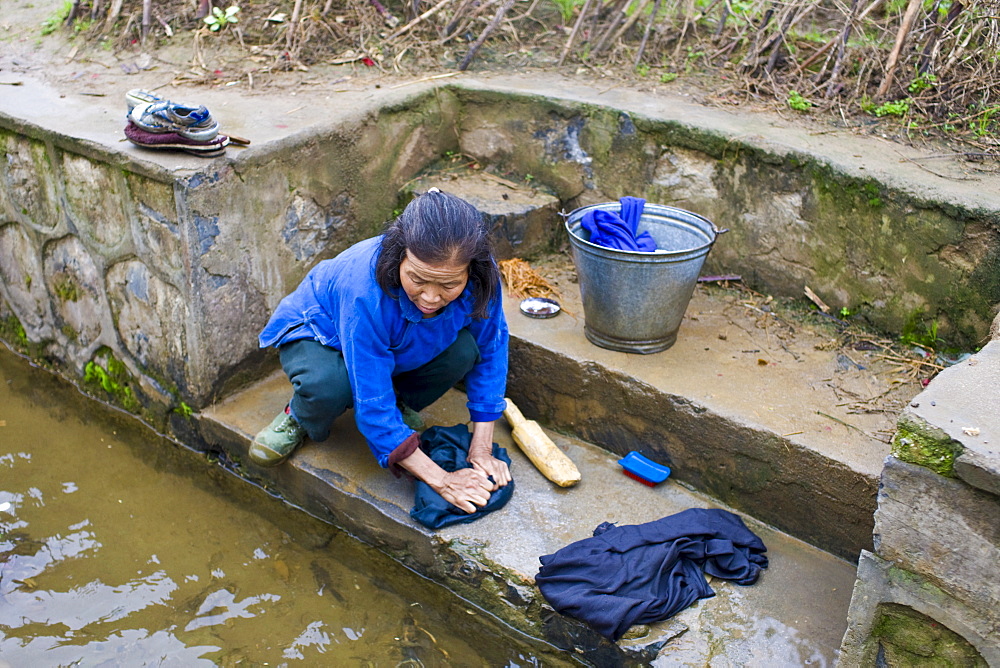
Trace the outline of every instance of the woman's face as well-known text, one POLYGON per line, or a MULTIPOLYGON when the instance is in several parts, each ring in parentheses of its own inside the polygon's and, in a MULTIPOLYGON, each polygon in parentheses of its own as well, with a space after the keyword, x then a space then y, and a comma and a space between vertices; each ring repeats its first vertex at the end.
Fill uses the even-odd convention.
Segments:
POLYGON ((407 296, 421 312, 425 318, 431 317, 460 295, 466 286, 468 279, 468 264, 457 264, 450 261, 438 264, 431 264, 423 262, 407 251, 399 267, 401 285, 407 296))

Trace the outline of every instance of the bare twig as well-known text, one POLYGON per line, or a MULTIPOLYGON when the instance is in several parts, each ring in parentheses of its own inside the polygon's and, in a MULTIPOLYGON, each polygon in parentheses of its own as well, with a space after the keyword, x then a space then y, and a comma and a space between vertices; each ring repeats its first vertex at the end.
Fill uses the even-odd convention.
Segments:
POLYGON ((434 75, 424 77, 394 85, 389 87, 390 89, 394 89, 428 81, 451 77, 460 75, 460 72, 448 72, 445 73, 434 75))
POLYGON ((900 54, 911 29, 917 13, 921 6, 921 0, 910 0, 897 33, 895 44, 889 55, 886 65, 886 73, 876 95, 880 98, 885 97, 892 85, 900 54))
POLYGON ((632 15, 628 19, 618 30, 611 39, 611 43, 615 42, 623 36, 637 21, 644 11, 650 0, 639 0, 639 4, 632 15))
POLYGON ((291 17, 286 36, 286 47, 288 50, 292 50, 295 38, 301 15, 302 0, 295 0, 291 17))
POLYGON ((105 24, 104 31, 106 34, 117 21, 122 9, 124 0, 112 0, 112 1, 105 24))
POLYGON ((564 47, 557 65, 561 66, 570 50, 574 41, 591 5, 591 0, 585 0, 585 2, 564 47))
POLYGON ((591 53, 591 57, 596 57, 604 48, 610 36, 614 31, 628 16, 628 10, 632 5, 635 0, 619 0, 616 10, 613 10, 612 18, 601 35, 591 53))
POLYGON ((152 0, 143 0, 142 7, 141 39, 144 42, 149 32, 151 24, 152 0))
MULTIPOLYGON (((465 34, 474 21, 480 14, 498 4, 502 0, 486 0, 486 2, 479 2, 472 11, 461 15, 456 11, 456 17, 454 21, 457 27, 449 31, 446 30, 446 36, 440 40, 440 44, 445 44, 453 38, 457 36, 465 34)), ((472 4, 476 4, 477 0, 473 0, 472 4)))
POLYGON ((838 423, 844 426, 854 430, 860 433, 865 434, 865 432, 859 428, 845 421, 833 416, 820 411, 815 411, 816 414, 825 417, 838 423))
POLYGON ((836 59, 829 80, 825 97, 828 99, 832 98, 837 88, 838 81, 842 70, 848 42, 855 17, 855 13, 857 9, 857 0, 852 0, 850 10, 845 20, 838 44, 836 59))
POLYGON ((642 58, 652 26, 658 15, 661 4, 661 0, 655 0, 654 6, 645 28, 642 40, 633 63, 633 68, 637 68, 642 58))
POLYGON ((459 70, 464 71, 471 62, 478 50, 490 35, 502 21, 505 14, 513 5, 516 0, 505 0, 503 4, 498 10, 496 14, 477 39, 459 65, 459 70))
POLYGON ((384 41, 390 42, 409 31, 412 28, 436 13, 453 0, 441 0, 430 9, 419 15, 387 37, 384 41))

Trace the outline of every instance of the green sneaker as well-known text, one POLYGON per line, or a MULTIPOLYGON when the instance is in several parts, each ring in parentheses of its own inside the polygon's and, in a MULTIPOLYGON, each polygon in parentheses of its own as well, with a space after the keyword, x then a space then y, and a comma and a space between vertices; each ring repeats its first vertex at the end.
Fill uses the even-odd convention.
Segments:
POLYGON ((291 415, 282 411, 270 424, 256 435, 248 453, 251 460, 259 466, 268 467, 276 465, 287 459, 304 440, 306 432, 291 415))
POLYGON ((426 424, 420 414, 404 404, 399 404, 400 409, 404 423, 410 428, 420 433, 426 429, 426 424))

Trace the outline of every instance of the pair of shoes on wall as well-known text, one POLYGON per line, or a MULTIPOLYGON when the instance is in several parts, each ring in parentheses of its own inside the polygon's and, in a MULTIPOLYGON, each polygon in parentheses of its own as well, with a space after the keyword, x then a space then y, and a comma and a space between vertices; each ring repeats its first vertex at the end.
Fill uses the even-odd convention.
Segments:
POLYGON ((225 135, 218 134, 211 141, 199 141, 191 139, 177 132, 150 132, 129 121, 124 130, 125 135, 132 143, 146 148, 166 150, 180 150, 204 157, 215 157, 225 153, 225 149, 230 143, 230 138, 225 135))
POLYGON ((215 157, 225 153, 225 149, 232 141, 244 145, 250 144, 248 140, 234 138, 220 133, 218 124, 206 107, 173 102, 152 91, 141 89, 131 89, 125 95, 128 110, 125 137, 134 144, 146 148, 161 150, 179 150, 203 157, 215 157))
POLYGON ((154 92, 142 89, 134 89, 126 92, 126 102, 128 106, 128 121, 142 130, 151 133, 173 133, 194 141, 207 142, 214 140, 219 133, 219 126, 207 108, 203 105, 197 106, 174 102, 163 97, 154 92))

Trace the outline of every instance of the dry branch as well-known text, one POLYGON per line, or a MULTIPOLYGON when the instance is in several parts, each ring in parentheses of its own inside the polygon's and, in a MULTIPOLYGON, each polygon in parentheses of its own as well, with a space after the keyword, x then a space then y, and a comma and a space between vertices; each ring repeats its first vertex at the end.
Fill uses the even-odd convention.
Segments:
POLYGON ((921 6, 921 0, 910 0, 897 33, 895 45, 889 55, 886 65, 886 74, 878 90, 877 97, 884 98, 892 85, 900 54, 911 29, 917 13, 921 6))
POLYGON ((436 13, 453 0, 441 0, 438 4, 412 20, 387 37, 384 41, 390 42, 407 32, 420 23, 436 13))
POLYGON ((513 5, 516 0, 505 0, 503 4, 498 10, 496 14, 477 39, 459 65, 458 69, 463 72, 471 62, 478 50, 490 35, 502 21, 505 14, 513 5))
POLYGON ((654 6, 644 31, 643 37, 636 55, 633 65, 634 68, 637 68, 642 59, 652 26, 658 15, 661 4, 661 0, 655 0, 654 6))
POLYGON ((855 18, 855 13, 857 9, 857 0, 852 0, 851 7, 844 24, 838 43, 837 53, 833 69, 830 76, 825 97, 829 99, 833 96, 836 91, 845 58, 847 46, 855 18))
POLYGON ((591 0, 585 0, 585 2, 564 47, 558 62, 558 65, 562 65, 568 53, 569 52, 590 7, 591 0))

